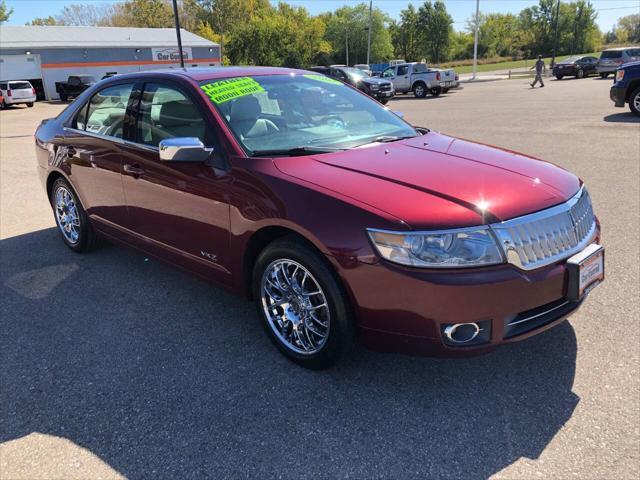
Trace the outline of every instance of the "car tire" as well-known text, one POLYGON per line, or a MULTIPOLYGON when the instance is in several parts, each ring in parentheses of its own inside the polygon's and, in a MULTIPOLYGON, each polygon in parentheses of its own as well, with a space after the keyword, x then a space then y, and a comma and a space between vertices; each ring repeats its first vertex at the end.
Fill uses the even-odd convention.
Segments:
POLYGON ((27 107, 30 108, 31 108, 35 105, 34 104, 33 102, 29 102, 28 104, 27 102, 27 107))
POLYGON ((260 254, 253 269, 252 290, 258 312, 268 336, 281 352, 289 359, 306 368, 313 369, 324 369, 333 365, 354 340, 354 330, 351 309, 346 295, 335 274, 322 256, 308 245, 294 237, 286 237, 269 244, 260 254), (286 271, 289 279, 287 283, 282 271, 286 271), (269 306, 279 302, 285 302, 270 309, 269 306))
POLYGON ((600 73, 600 77, 604 79, 608 77, 609 73, 600 73))
POLYGON ((557 80, 561 80, 563 79, 563 75, 556 75, 557 80))
POLYGON ((386 99, 381 99, 380 102, 382 105, 386 105, 389 101, 389 99, 385 98, 386 99))
POLYGON ((416 83, 413 87, 413 93, 416 98, 425 98, 427 94, 427 90, 426 85, 422 82, 416 82, 416 83))
POLYGON ((431 88, 430 92, 432 96, 437 97, 442 93, 442 88, 440 87, 433 87, 435 88, 431 88))
POLYGON ((63 178, 59 178, 54 181, 50 194, 50 201, 53 211, 56 224, 66 245, 75 252, 82 253, 89 252, 98 246, 99 240, 91 225, 87 215, 75 192, 67 180, 63 178))
POLYGON ((576 78, 580 79, 583 78, 584 78, 585 74, 583 69, 578 69, 576 73, 576 78))
POLYGON ((447 92, 451 89, 447 88, 443 88, 445 89, 442 89, 442 93, 444 94, 449 93, 447 92))
POLYGON ((60 94, 60 99, 62 102, 66 102, 68 99, 68 95, 66 94, 60 94))
POLYGON ((631 112, 637 116, 640 116, 640 87, 637 87, 631 94, 629 98, 629 107, 631 112))

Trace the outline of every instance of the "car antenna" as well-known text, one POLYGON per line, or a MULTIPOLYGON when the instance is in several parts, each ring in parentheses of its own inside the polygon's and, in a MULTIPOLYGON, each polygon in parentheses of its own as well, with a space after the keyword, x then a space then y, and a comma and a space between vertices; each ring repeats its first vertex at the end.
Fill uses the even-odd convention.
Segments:
POLYGON ((177 38, 178 47, 180 59, 180 64, 181 68, 185 69, 184 62, 184 58, 182 46, 180 26, 179 16, 178 11, 177 0, 173 0, 173 8, 175 21, 175 25, 177 38))

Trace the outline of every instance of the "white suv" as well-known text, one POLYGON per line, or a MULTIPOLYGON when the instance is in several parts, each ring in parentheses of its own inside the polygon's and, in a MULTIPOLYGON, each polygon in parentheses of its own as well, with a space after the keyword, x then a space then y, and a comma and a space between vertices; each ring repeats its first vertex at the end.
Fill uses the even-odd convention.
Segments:
POLYGON ((4 81, 0 83, 0 89, 2 96, 2 101, 1 108, 5 108, 12 105, 21 104, 25 104, 29 107, 33 107, 34 103, 36 100, 36 91, 29 81, 4 81))

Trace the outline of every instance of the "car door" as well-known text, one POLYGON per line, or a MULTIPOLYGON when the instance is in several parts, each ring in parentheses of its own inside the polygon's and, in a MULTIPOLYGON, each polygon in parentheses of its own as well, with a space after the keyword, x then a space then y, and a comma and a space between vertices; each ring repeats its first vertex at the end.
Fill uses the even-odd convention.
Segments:
POLYGON ((123 151, 123 182, 130 223, 129 228, 137 238, 159 254, 195 272, 225 283, 230 282, 229 265, 229 215, 228 192, 230 178, 203 162, 160 161, 158 147, 160 140, 177 137, 197 137, 208 147, 213 147, 217 157, 224 156, 215 135, 215 128, 198 100, 183 86, 167 81, 153 81, 145 82, 136 112, 136 121, 132 141, 127 142, 123 151))
POLYGON ((393 81, 394 87, 402 91, 406 91, 410 90, 411 85, 411 81, 409 73, 409 65, 402 65, 397 67, 396 77, 393 81))
POLYGON ((95 93, 77 112, 70 125, 66 127, 64 141, 58 148, 58 155, 66 157, 65 162, 70 168, 69 176, 89 216, 95 221, 99 222, 98 228, 108 229, 127 224, 127 212, 124 197, 121 172, 122 164, 122 150, 124 146, 124 135, 132 120, 127 115, 127 106, 132 100, 135 82, 125 82, 107 86, 95 93))

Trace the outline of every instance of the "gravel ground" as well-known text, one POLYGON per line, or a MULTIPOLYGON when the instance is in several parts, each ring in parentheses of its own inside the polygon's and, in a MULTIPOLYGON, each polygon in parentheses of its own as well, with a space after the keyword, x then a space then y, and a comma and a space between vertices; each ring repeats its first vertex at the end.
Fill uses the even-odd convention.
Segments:
POLYGON ((0 113, 1 232, 0 377, 0 477, 5 478, 222 478, 226 477, 337 478, 519 478, 637 479, 640 474, 639 302, 640 124, 627 110, 615 109, 607 96, 611 79, 548 81, 545 88, 532 90, 521 80, 466 85, 464 90, 420 101, 408 96, 396 98, 388 106, 403 111, 411 122, 458 136, 522 151, 554 162, 580 175, 587 184, 602 224, 607 252, 607 279, 569 321, 541 335, 481 357, 453 360, 370 353, 360 346, 335 368, 322 372, 306 371, 287 361, 268 342, 249 303, 133 251, 110 245, 90 255, 73 255, 60 240, 35 170, 32 133, 41 119, 58 114, 61 105, 40 103, 31 109, 17 107, 0 113))

